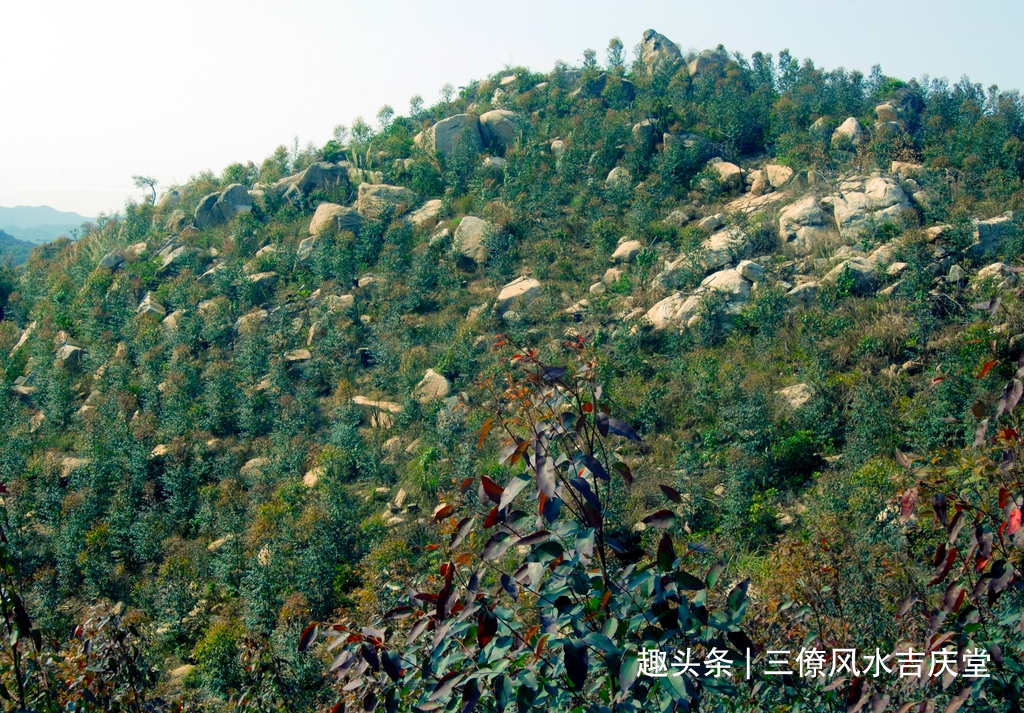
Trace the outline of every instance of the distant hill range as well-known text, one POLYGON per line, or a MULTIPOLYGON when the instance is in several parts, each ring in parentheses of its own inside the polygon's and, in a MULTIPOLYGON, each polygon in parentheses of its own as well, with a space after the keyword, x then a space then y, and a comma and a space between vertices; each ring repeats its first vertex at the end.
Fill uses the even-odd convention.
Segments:
POLYGON ((44 243, 62 235, 67 235, 70 230, 77 228, 83 223, 94 219, 72 212, 60 211, 48 206, 18 206, 11 208, 0 206, 0 229, 15 239, 35 244, 44 243))
POLYGON ((30 252, 36 246, 32 243, 15 238, 3 230, 0 230, 0 264, 5 264, 10 256, 11 264, 16 266, 24 263, 27 259, 30 252))

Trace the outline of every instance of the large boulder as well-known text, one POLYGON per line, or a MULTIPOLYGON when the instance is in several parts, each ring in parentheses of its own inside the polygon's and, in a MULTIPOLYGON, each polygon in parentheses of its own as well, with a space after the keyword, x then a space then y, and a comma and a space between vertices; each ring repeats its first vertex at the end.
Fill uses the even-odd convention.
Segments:
POLYGON ((849 117, 832 133, 831 142, 834 145, 846 143, 850 143, 856 147, 865 141, 866 135, 862 126, 857 119, 853 117, 849 117))
POLYGON ((816 244, 820 242, 827 233, 825 226, 826 218, 824 213, 813 195, 808 195, 782 209, 779 214, 779 221, 780 235, 784 241, 790 241, 800 250, 804 252, 810 252, 816 244))
POLYGON ((166 314, 166 309, 152 298, 151 293, 147 293, 137 309, 137 314, 147 314, 155 316, 162 320, 166 314))
POLYGON ((232 184, 223 191, 207 195, 201 200, 194 213, 195 225, 201 230, 225 224, 235 219, 237 215, 248 212, 252 210, 252 200, 246 188, 240 184, 232 184))
POLYGON ((299 173, 286 177, 275 183, 270 187, 270 191, 289 200, 294 200, 302 196, 306 196, 315 189, 328 190, 346 186, 348 182, 348 174, 347 167, 337 164, 326 162, 315 162, 299 173))
POLYGON ((484 264, 487 259, 487 252, 486 239, 496 228, 489 222, 474 216, 467 215, 460 222, 455 231, 453 238, 453 250, 457 255, 465 260, 470 261, 478 265, 484 264))
POLYGON ((742 186, 743 176, 742 168, 732 163, 723 161, 719 159, 713 159, 708 165, 716 174, 723 187, 727 189, 734 189, 742 186))
POLYGON ((997 217, 987 220, 976 222, 975 242, 970 251, 979 256, 997 249, 1005 238, 1009 237, 1014 232, 1013 212, 1009 211, 997 217))
POLYGON ((619 166, 615 166, 609 173, 606 178, 606 185, 610 187, 617 186, 629 186, 632 179, 629 172, 626 168, 619 166))
POLYGON ((636 96, 635 87, 630 81, 617 76, 604 73, 583 81, 580 86, 569 95, 574 98, 593 99, 602 98, 607 88, 611 94, 613 88, 620 94, 621 98, 627 102, 632 102, 636 96))
POLYGON ((857 238, 872 225, 895 222, 902 211, 911 209, 910 202, 904 191, 896 181, 875 175, 864 182, 862 190, 855 190, 831 196, 837 228, 844 239, 852 240, 857 238))
POLYGON ((520 121, 517 113, 507 110, 497 109, 483 113, 479 118, 481 138, 485 145, 497 147, 503 150, 515 143, 521 133, 520 121))
POLYGON ((737 313, 749 299, 752 283, 742 275, 739 269, 728 269, 714 273, 703 280, 700 286, 688 297, 679 291, 655 304, 645 315, 646 319, 655 331, 661 331, 673 325, 683 326, 696 316, 702 302, 707 299, 717 295, 722 299, 719 315, 727 318, 737 313))
POLYGON ((410 213, 405 219, 415 228, 419 228, 435 225, 442 207, 442 201, 439 199, 433 199, 426 202, 420 207, 410 213))
POLYGON ((764 168, 768 182, 773 188, 780 189, 787 184, 793 175, 793 169, 787 166, 775 164, 768 164, 764 168))
POLYGON ((688 71, 691 77, 695 77, 699 75, 720 71, 728 62, 728 56, 723 52, 712 50, 704 50, 695 58, 688 63, 688 71))
POLYGON ((483 147, 479 119, 473 114, 458 114, 442 120, 417 135, 414 141, 429 151, 435 151, 443 157, 447 157, 455 148, 464 133, 468 134, 468 139, 472 148, 477 152, 481 151, 483 147))
POLYGON ((666 37, 652 29, 648 29, 643 33, 641 45, 641 60, 650 75, 663 69, 671 71, 683 60, 679 47, 666 37))
POLYGON ((830 283, 836 283, 847 270, 853 279, 853 288, 855 292, 863 294, 873 289, 878 275, 878 265, 866 257, 854 257, 842 261, 824 276, 823 282, 830 283))
POLYGON ((796 410, 806 404, 814 395, 814 391, 805 383, 799 383, 788 387, 780 389, 775 392, 789 409, 796 410))
POLYGON ((630 240, 622 240, 611 257, 614 263, 632 263, 643 248, 643 244, 637 240, 630 240))
POLYGON ((741 230, 733 228, 715 233, 701 244, 705 254, 705 262, 707 270, 715 270, 732 264, 741 258, 745 257, 752 247, 749 237, 741 230))
POLYGON ((496 310, 499 315, 503 313, 514 304, 525 305, 541 294, 541 283, 535 279, 522 276, 505 285, 497 296, 496 310))
POLYGON ((447 378, 432 369, 428 369, 422 379, 415 388, 412 395, 414 399, 420 403, 425 405, 433 401, 446 398, 450 394, 451 388, 451 384, 447 378))
POLYGON ((327 228, 333 228, 340 231, 350 231, 354 233, 358 232, 362 223, 362 218, 356 210, 351 208, 332 203, 320 203, 309 225, 309 233, 314 236, 318 235, 327 228))
POLYGON ((360 216, 369 219, 378 218, 389 206, 394 209, 392 217, 398 217, 405 214, 418 202, 419 198, 417 194, 408 188, 383 184, 374 184, 364 183, 359 186, 356 208, 360 216))

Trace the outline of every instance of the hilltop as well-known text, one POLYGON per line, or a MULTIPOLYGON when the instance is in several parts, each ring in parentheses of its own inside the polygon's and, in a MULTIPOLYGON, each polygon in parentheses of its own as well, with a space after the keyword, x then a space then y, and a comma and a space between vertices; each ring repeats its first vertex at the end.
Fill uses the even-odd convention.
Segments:
MULTIPOLYGON (((108 709, 146 701, 159 710, 341 710, 335 704, 387 710, 523 710, 770 710, 891 709, 1016 710, 1023 684, 1018 412, 1023 361, 1024 105, 1016 92, 990 93, 965 79, 954 85, 818 68, 787 53, 737 56, 720 47, 692 55, 651 29, 630 66, 615 39, 602 66, 591 51, 582 67, 506 68, 405 116, 382 107, 376 128, 359 119, 324 145, 210 172, 33 252, 22 269, 0 272, 0 388, 6 553, 21 574, 3 581, 26 602, 4 641, 54 640, 55 653, 36 669, 69 684, 53 697, 108 709), (722 681, 705 668, 665 679, 637 676, 643 649, 720 651, 736 664, 780 647, 904 651, 952 647, 957 680, 844 677, 722 681), (986 652, 993 678, 964 679, 964 651, 986 652)), ((24 669, 41 701, 46 681, 24 669)), ((8 692, 21 680, 0 670, 8 692)))

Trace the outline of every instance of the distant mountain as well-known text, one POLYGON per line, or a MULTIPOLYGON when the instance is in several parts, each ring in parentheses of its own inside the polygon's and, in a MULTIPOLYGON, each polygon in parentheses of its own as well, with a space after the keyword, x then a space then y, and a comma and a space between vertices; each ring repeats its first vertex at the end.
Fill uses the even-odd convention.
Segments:
POLYGON ((83 223, 94 219, 73 212, 61 211, 48 206, 18 206, 11 208, 0 206, 0 229, 16 239, 32 243, 43 243, 68 233, 72 229, 77 228, 83 223))
POLYGON ((5 263, 9 256, 13 265, 18 265, 22 264, 26 261, 29 254, 36 245, 16 238, 4 231, 0 229, 0 264, 5 263))

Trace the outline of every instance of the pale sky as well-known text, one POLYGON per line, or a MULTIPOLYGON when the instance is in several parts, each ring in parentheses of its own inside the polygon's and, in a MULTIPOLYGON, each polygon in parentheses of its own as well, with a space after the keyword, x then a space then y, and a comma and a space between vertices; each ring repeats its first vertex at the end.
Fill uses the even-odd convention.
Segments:
POLYGON ((886 74, 903 78, 970 76, 973 81, 1006 89, 1022 87, 1024 3, 1019 0, 946 1, 798 0, 710 2, 571 2, 523 0, 514 3, 305 0, 177 0, 173 2, 4 0, 0 5, 0 206, 43 204, 88 215, 121 210, 126 198, 142 196, 131 182, 131 174, 153 175, 166 187, 206 169, 219 173, 231 161, 261 161, 279 144, 326 142, 334 126, 362 115, 370 122, 383 103, 407 114, 409 97, 418 93, 431 105, 446 82, 459 86, 513 64, 548 72, 557 59, 579 65, 585 48, 594 48, 602 62, 608 39, 618 35, 630 50, 647 27, 660 31, 686 50, 724 45, 745 55, 789 49, 797 58, 812 58, 818 67, 868 70, 878 63, 886 74))

